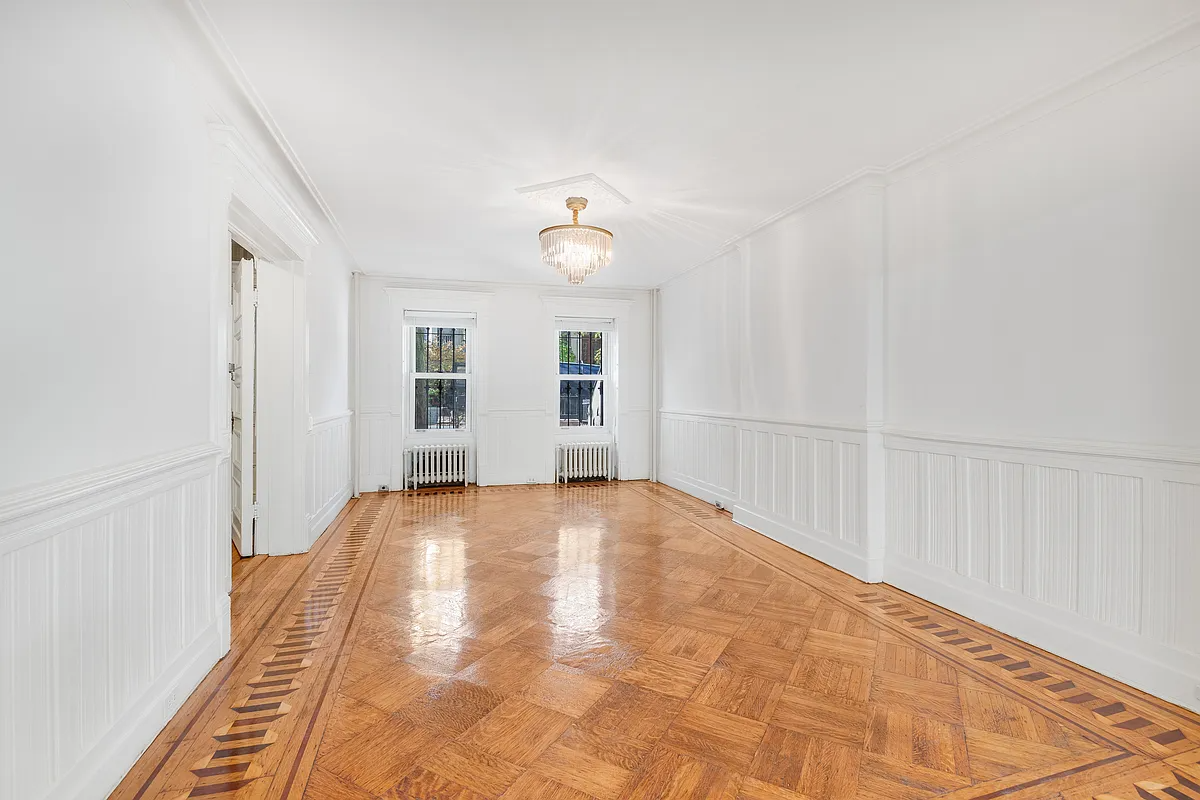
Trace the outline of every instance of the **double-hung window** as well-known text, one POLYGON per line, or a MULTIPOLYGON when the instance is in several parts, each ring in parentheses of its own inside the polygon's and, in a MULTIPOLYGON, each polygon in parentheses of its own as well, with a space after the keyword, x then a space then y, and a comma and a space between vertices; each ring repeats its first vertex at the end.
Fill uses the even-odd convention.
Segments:
POLYGON ((421 319, 417 324, 410 324, 412 348, 412 360, 410 385, 413 413, 413 429, 417 431, 434 430, 464 430, 468 427, 470 368, 470 327, 451 319, 443 323, 421 319))
POLYGON ((606 391, 612 359, 609 351, 611 323, 588 323, 582 320, 561 319, 558 324, 558 368, 559 424, 561 428, 606 427, 606 391))

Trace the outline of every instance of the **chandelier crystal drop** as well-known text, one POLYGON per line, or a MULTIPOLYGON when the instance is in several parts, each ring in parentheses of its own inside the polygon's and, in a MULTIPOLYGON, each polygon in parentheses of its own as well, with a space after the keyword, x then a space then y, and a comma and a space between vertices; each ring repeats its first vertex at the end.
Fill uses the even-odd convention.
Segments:
POLYGON ((604 228, 578 224, 579 212, 587 207, 587 198, 571 197, 566 199, 566 206, 573 212, 573 222, 568 225, 559 225, 546 228, 539 233, 542 261, 567 278, 569 284, 576 285, 582 284, 587 277, 594 274, 611 262, 613 234, 604 228))

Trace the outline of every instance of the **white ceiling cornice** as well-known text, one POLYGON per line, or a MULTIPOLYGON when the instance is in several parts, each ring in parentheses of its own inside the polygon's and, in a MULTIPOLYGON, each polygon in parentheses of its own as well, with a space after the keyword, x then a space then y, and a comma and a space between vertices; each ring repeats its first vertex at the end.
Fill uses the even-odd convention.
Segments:
POLYGON ((210 122, 236 131, 239 149, 250 154, 275 184, 277 191, 287 198, 287 205, 296 208, 309 207, 327 226, 350 261, 354 261, 352 251, 340 225, 328 204, 236 60, 201 0, 127 0, 130 6, 147 20, 167 44, 167 55, 190 75, 215 116, 210 122))
POLYGON ((802 213, 809 208, 844 192, 865 188, 886 188, 940 162, 992 140, 1136 77, 1145 75, 1200 47, 1200 12, 1183 18, 1167 29, 1057 87, 1037 94, 1015 106, 956 132, 885 167, 866 167, 850 175, 769 217, 743 233, 730 238, 708 257, 662 282, 655 288, 660 288, 729 253, 742 242, 786 217, 802 213))
POLYGON ((224 68, 232 78, 267 131, 274 145, 295 174, 340 240, 347 252, 351 252, 343 231, 332 210, 253 86, 212 19, 202 0, 184 0, 196 24, 224 68))
POLYGON ((1174 59, 1200 47, 1200 13, 1193 13, 1183 18, 1165 30, 1066 82, 1032 96, 1013 106, 950 135, 888 165, 885 171, 888 184, 895 183, 932 165, 1031 123, 1138 76, 1147 74, 1174 59))

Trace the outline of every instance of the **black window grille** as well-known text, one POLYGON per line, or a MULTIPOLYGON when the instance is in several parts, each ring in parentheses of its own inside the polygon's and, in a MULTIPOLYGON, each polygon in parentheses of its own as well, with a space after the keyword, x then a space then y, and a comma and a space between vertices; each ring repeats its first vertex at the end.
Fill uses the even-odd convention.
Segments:
POLYGON ((559 331, 559 373, 572 375, 585 374, 603 374, 603 332, 572 331, 559 331))
POLYGON ((467 332, 465 328, 415 327, 415 346, 414 373, 453 373, 462 374, 467 372, 467 332))
POLYGON ((418 430, 445 429, 463 429, 466 425, 467 379, 438 379, 418 378, 415 382, 415 412, 414 427, 418 430))
POLYGON ((560 380, 560 427, 600 426, 604 426, 604 380, 560 380))

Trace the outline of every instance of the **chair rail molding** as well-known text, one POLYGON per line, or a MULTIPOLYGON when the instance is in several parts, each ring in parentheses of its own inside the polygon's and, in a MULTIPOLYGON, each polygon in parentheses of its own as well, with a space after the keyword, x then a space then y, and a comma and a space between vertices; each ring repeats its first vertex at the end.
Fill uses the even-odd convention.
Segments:
POLYGON ((1165 445, 1096 441, 1083 441, 1047 438, 984 436, 959 433, 907 429, 885 426, 883 432, 888 446, 926 443, 977 448, 991 448, 999 451, 1021 450, 1080 457, 1119 459, 1156 462, 1192 467, 1200 466, 1200 449, 1165 445))

